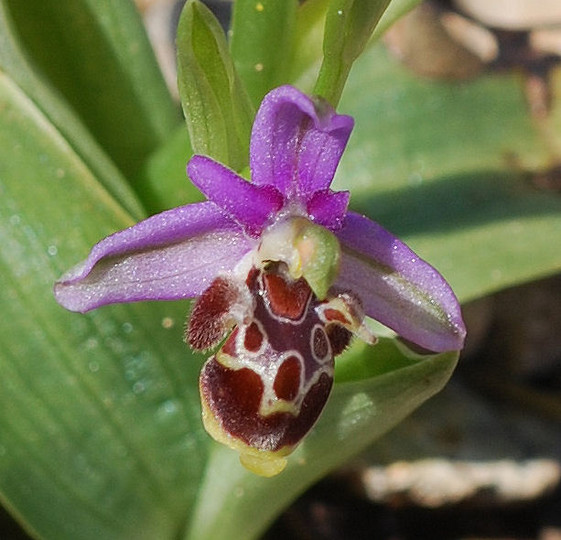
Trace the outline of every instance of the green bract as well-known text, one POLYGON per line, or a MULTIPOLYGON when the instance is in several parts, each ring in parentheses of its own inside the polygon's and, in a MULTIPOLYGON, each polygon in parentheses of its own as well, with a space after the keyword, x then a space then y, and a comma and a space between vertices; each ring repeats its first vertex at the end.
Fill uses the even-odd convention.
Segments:
POLYGON ((282 85, 285 81, 293 53, 294 28, 298 4, 297 0, 284 0, 280 2, 276 0, 241 0, 234 2, 230 44, 231 54, 238 72, 244 82, 255 107, 259 105, 265 94, 274 87, 282 85))
POLYGON ((225 36, 219 24, 206 6, 197 0, 188 0, 182 12, 179 23, 177 36, 178 54, 178 84, 192 147, 195 153, 205 154, 226 164, 236 170, 240 170, 247 166, 249 137, 254 111, 250 103, 249 98, 236 72, 229 54, 225 36))

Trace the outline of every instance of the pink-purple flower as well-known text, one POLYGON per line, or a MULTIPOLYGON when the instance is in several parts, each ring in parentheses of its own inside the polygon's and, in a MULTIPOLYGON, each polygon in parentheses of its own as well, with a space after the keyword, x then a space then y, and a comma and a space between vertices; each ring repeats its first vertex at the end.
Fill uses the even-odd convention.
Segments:
POLYGON ((333 358, 345 348, 353 332, 373 343, 374 339, 363 322, 364 314, 381 322, 409 341, 434 352, 462 349, 465 331, 457 299, 443 277, 399 240, 369 218, 348 210, 349 192, 330 190, 330 185, 354 124, 351 117, 336 114, 325 101, 310 98, 291 86, 282 86, 270 92, 264 99, 254 122, 250 150, 251 183, 209 157, 197 155, 188 162, 188 176, 209 200, 162 212, 98 242, 86 260, 63 276, 55 285, 56 300, 69 310, 83 312, 116 302, 197 298, 186 337, 192 348, 206 350, 227 339, 203 367, 200 383, 205 425, 214 437, 239 451, 246 466, 262 475, 277 474, 284 464, 284 459, 312 427, 327 400, 333 377, 333 358))

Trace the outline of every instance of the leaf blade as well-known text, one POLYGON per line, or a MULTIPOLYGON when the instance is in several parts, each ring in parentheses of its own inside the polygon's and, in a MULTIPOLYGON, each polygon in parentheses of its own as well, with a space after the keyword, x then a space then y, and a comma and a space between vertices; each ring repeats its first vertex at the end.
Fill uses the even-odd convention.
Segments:
POLYGON ((124 208, 133 216, 138 219, 145 216, 144 210, 133 192, 119 171, 99 146, 80 120, 74 115, 56 92, 38 75, 21 45, 20 41, 14 29, 14 24, 5 0, 0 1, 0 66, 22 90, 42 111, 53 125, 71 144, 107 190, 120 201, 124 208))
POLYGON ((208 443, 201 425, 196 385, 198 366, 181 341, 181 322, 186 308, 179 304, 152 306, 116 306, 85 317, 67 313, 53 301, 52 282, 102 235, 132 223, 131 218, 98 182, 90 170, 44 114, 6 74, 0 74, 0 193, 0 304, 7 319, 0 329, 3 353, 0 357, 0 485, 2 498, 37 536, 64 538, 159 538, 176 536, 196 495, 208 443))
POLYGON ((336 108, 351 68, 356 59, 364 49, 370 38, 378 22, 389 4, 390 0, 378 0, 366 2, 351 0, 331 0, 327 9, 323 45, 323 60, 315 87, 314 93, 325 98, 336 108))
POLYGON ((177 33, 178 53, 178 73, 179 91, 194 153, 207 155, 238 171, 247 166, 248 160, 249 138, 254 112, 246 92, 237 74, 228 50, 224 33, 212 13, 199 0, 188 0, 181 14, 177 33))
POLYGON ((244 82, 254 106, 258 107, 267 92, 285 82, 293 47, 293 32, 298 4, 297 0, 287 0, 280 2, 273 0, 263 0, 259 2, 252 0, 241 0, 234 3, 233 11, 232 32, 230 48, 233 59, 240 77, 244 82))
POLYGON ((96 2, 89 0, 80 0, 73 2, 4 0, 20 45, 37 70, 60 92, 125 175, 132 177, 147 154, 158 146, 179 122, 179 116, 161 76, 139 15, 131 1, 96 2))

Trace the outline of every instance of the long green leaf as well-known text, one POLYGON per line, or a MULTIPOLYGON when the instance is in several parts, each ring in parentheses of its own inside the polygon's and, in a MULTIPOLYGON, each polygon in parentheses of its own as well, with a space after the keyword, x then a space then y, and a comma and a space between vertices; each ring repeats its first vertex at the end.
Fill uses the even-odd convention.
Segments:
POLYGON ((199 0, 188 0, 182 11, 177 32, 178 83, 183 108, 186 119, 193 152, 208 155, 239 171, 248 165, 249 136, 254 113, 248 96, 237 74, 231 58, 223 31, 213 14, 199 0))
POLYGON ((290 63, 290 71, 288 75, 288 81, 304 91, 310 93, 315 85, 323 56, 322 48, 325 25, 325 15, 329 0, 308 0, 299 6, 296 15, 294 34, 293 56, 290 63))
POLYGON ((21 44, 21 40, 15 31, 13 22, 6 0, 0 0, 0 69, 7 74, 22 88, 25 93, 46 116, 53 125, 65 138, 84 161, 103 185, 134 217, 138 219, 144 216, 144 211, 133 192, 124 179, 119 171, 103 151, 83 124, 68 108, 66 103, 60 97, 35 70, 21 44))
POLYGON ((375 27, 391 0, 371 0, 367 1, 355 0, 330 0, 326 16, 325 29, 323 43, 323 61, 315 88, 314 93, 326 98, 333 106, 337 106, 349 73, 353 63, 363 50, 371 37, 375 27))
POLYGON ((51 293, 54 279, 86 255, 91 245, 107 233, 131 224, 131 218, 96 179, 91 170, 51 122, 12 79, 0 73, 0 295, 3 318, 0 335, 0 498, 35 537, 68 539, 177 538, 197 494, 209 442, 201 427, 196 378, 200 362, 192 356, 180 338, 187 305, 183 303, 108 307, 89 315, 70 314, 56 304, 51 293))
MULTIPOLYGON (((311 92, 314 87, 320 69, 323 56, 323 43, 326 20, 326 14, 331 0, 308 0, 299 6, 297 11, 294 35, 293 56, 290 63, 290 71, 288 80, 305 91, 311 92)), ((398 19, 421 1, 419 0, 391 0, 375 27, 370 43, 381 37, 386 30, 398 19)))
POLYGON ((147 154, 161 144, 180 119, 160 73, 140 18, 131 0, 75 0, 71 2, 56 0, 2 0, 12 18, 14 31, 21 47, 35 66, 68 101, 100 143, 123 172, 130 177, 136 172, 147 154))

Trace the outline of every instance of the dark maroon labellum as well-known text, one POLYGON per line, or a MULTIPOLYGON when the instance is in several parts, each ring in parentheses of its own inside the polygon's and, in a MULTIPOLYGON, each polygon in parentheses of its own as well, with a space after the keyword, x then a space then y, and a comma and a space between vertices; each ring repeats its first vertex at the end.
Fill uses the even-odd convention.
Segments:
POLYGON ((224 278, 217 278, 202 296, 193 310, 186 338, 194 348, 206 348, 216 344, 238 316, 237 325, 219 350, 204 365, 200 378, 200 385, 206 429, 218 440, 248 454, 285 455, 291 452, 313 426, 324 407, 333 385, 334 356, 342 352, 350 342, 352 325, 360 325, 362 320, 352 320, 357 309, 348 309, 352 302, 347 295, 319 301, 303 278, 293 280, 284 263, 274 262, 250 271, 246 281, 246 290, 231 284, 224 278), (239 320, 239 313, 244 313, 243 320, 239 320))

